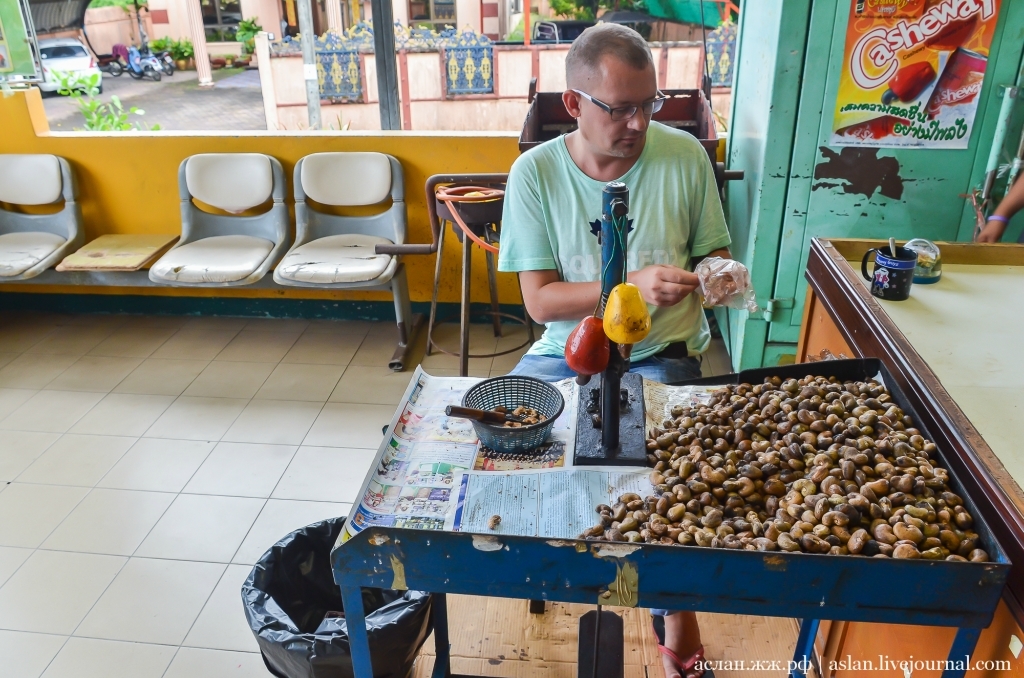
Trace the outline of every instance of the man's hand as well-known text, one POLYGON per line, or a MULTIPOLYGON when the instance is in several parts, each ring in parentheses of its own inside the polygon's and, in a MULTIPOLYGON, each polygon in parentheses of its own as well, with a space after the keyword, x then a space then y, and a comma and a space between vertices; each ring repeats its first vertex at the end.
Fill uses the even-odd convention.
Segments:
POLYGON ((661 307, 668 307, 676 305, 695 290, 700 285, 696 274, 674 266, 657 264, 646 267, 639 271, 629 273, 628 281, 637 286, 646 302, 661 307))

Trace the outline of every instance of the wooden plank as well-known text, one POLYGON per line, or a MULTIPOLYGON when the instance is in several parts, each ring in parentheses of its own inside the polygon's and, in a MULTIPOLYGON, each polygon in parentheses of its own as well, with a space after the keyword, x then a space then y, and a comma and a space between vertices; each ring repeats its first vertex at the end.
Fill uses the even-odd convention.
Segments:
MULTIPOLYGON (((1013 243, 998 243, 994 244, 949 242, 936 242, 941 251, 943 264, 987 265, 996 266, 1024 266, 1024 245, 1013 243)), ((848 261, 859 263, 867 250, 888 245, 887 241, 868 239, 831 239, 827 241, 848 261)), ((906 240, 896 240, 897 244, 902 246, 906 240)))
POLYGON ((101 236, 65 258, 55 269, 60 272, 67 271, 136 271, 145 267, 165 252, 178 239, 177 235, 116 234, 101 236))
MULTIPOLYGON (((575 678, 579 616, 594 608, 588 605, 548 602, 544 615, 529 615, 527 601, 501 598, 488 598, 448 594, 453 673, 503 677, 575 678)), ((798 628, 795 619, 697 613, 707 659, 716 662, 745 662, 748 669, 714 669, 717 678, 777 678, 779 671, 749 669, 756 662, 785 664, 791 658, 798 628)), ((662 675, 662 664, 648 610, 641 608, 609 608, 624 617, 625 678, 641 678, 662 675)), ((429 678, 434 665, 435 651, 432 635, 422 648, 413 672, 414 678, 429 678)))

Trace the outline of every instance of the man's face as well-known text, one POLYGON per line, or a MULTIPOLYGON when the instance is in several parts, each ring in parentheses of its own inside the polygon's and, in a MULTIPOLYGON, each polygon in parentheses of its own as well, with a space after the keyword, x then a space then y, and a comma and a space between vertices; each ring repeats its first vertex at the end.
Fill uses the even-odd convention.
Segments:
MULTIPOLYGON (((598 106, 569 90, 565 99, 571 113, 577 115, 580 134, 596 154, 622 158, 638 157, 643 148, 643 141, 650 122, 639 109, 631 118, 620 121, 613 121, 609 113, 598 106)), ((658 92, 655 72, 652 64, 641 70, 637 70, 614 56, 606 55, 597 67, 584 77, 578 89, 614 108, 640 105, 656 98, 658 92)))

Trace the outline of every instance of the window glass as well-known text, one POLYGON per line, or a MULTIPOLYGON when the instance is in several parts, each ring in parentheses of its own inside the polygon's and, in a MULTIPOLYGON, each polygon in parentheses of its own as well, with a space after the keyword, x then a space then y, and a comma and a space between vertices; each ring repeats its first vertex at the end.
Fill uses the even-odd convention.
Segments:
POLYGON ((78 45, 59 45, 61 46, 44 47, 39 50, 43 59, 60 58, 81 57, 88 56, 88 52, 82 47, 78 45))

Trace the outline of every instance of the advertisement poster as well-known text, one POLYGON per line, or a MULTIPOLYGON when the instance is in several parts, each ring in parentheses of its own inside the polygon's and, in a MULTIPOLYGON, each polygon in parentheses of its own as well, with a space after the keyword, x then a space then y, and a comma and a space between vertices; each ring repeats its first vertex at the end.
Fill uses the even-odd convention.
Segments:
POLYGON ((38 76, 37 66, 33 54, 30 25, 25 18, 25 7, 20 0, 0 0, 0 80, 19 80, 24 78, 33 79, 38 76))
POLYGON ((999 11, 1000 0, 852 0, 844 55, 830 145, 899 148, 965 149, 969 143, 999 11))

